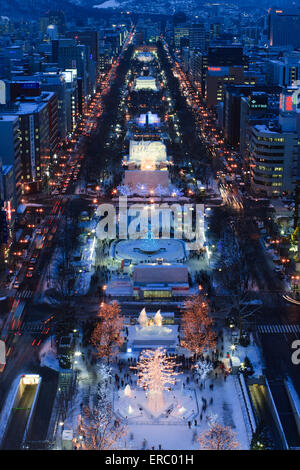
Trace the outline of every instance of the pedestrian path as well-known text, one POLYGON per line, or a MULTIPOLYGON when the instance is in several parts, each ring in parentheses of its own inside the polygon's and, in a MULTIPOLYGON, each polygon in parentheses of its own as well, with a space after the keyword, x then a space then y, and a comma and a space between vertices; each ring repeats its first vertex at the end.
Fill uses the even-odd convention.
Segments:
POLYGON ((258 325, 257 328, 258 332, 262 334, 269 334, 280 333, 282 334, 287 333, 300 333, 300 325, 293 325, 289 324, 281 325, 274 324, 270 325, 258 325))

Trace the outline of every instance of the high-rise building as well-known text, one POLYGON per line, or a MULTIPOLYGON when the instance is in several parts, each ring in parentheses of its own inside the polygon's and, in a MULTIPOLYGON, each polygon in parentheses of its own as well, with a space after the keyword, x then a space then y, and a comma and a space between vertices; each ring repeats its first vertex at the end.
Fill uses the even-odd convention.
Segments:
POLYGON ((4 203, 4 208, 11 206, 12 218, 16 210, 21 198, 21 148, 20 146, 21 142, 20 125, 19 116, 12 114, 2 114, 0 109, 0 139, 1 143, 0 154, 1 165, 5 173, 7 168, 11 167, 13 172, 13 200, 10 195, 11 191, 3 190, 6 195, 6 199, 3 199, 4 203))
POLYGON ((239 84, 255 84, 256 82, 254 77, 249 77, 245 75, 245 72, 248 68, 248 57, 243 55, 243 49, 241 45, 221 45, 209 47, 207 62, 208 62, 206 74, 205 87, 205 98, 208 106, 213 107, 224 100, 224 91, 226 85, 239 84))
POLYGON ((299 116, 294 98, 294 90, 285 90, 280 97, 280 108, 279 119, 268 124, 258 125, 254 125, 251 129, 251 135, 249 145, 249 149, 251 176, 251 187, 255 193, 270 196, 274 196, 286 193, 290 194, 295 190, 299 160, 299 145, 300 141, 299 132, 299 116))
POLYGON ((65 16, 63 12, 61 11, 49 11, 49 13, 47 13, 46 17, 48 25, 56 25, 57 27, 58 33, 62 35, 65 33, 65 27, 66 29, 65 22, 65 16))
POLYGON ((77 69, 78 93, 78 112, 82 115, 86 110, 89 97, 95 92, 96 84, 96 63, 90 59, 88 55, 88 47, 83 44, 77 44, 74 39, 63 39, 56 41, 52 41, 52 61, 58 64, 58 65, 62 70, 71 69, 77 69))
POLYGON ((268 86, 254 86, 250 92, 241 97, 240 110, 240 122, 237 128, 240 132, 239 141, 240 139, 240 151, 246 165, 249 163, 249 156, 248 152, 251 129, 251 127, 257 124, 264 124, 269 122, 273 118, 278 116, 280 95, 282 88, 277 86, 272 87, 268 86))
POLYGON ((279 87, 262 85, 248 85, 228 85, 225 87, 224 100, 224 134, 226 142, 233 146, 237 145, 240 141, 241 135, 245 129, 247 120, 255 116, 259 119, 270 119, 274 114, 277 115, 279 107, 279 96, 283 88, 279 87), (248 106, 243 111, 246 115, 242 115, 242 103, 244 97, 248 106))
POLYGON ((189 41, 189 25, 185 23, 186 24, 178 24, 174 26, 174 47, 178 49, 187 45, 188 45, 189 41))
POLYGON ((1 110, 1 114, 4 120, 7 119, 7 115, 19 119, 20 139, 20 150, 21 174, 20 178, 16 178, 17 185, 21 180, 23 192, 27 186, 33 184, 38 189, 42 182, 47 180, 52 155, 53 156, 56 150, 57 142, 57 97, 55 93, 51 92, 43 92, 40 96, 18 100, 14 103, 9 105, 1 110))
MULTIPOLYGON (((54 92, 57 96, 57 112, 58 132, 57 137, 63 139, 74 130, 78 110, 77 99, 77 82, 76 69, 68 69, 62 72, 57 71, 51 72, 39 73, 32 76, 27 76, 13 77, 10 87, 11 99, 14 101, 22 96, 33 97, 40 96, 43 91, 49 91, 54 92)), ((51 157, 56 151, 56 147, 52 152, 51 157)))
POLYGON ((279 85, 285 87, 291 86, 295 81, 300 80, 300 51, 294 51, 292 52, 286 53, 279 59, 266 61, 266 79, 267 83, 274 85, 279 85))
POLYGON ((220 44, 222 45, 216 45, 208 47, 208 66, 243 66, 247 65, 247 56, 244 56, 243 52, 243 48, 240 44, 232 45, 234 44, 226 45, 220 44))
POLYGON ((291 46, 295 48, 300 47, 300 10, 295 8, 291 9, 286 9, 270 8, 268 14, 268 35, 270 46, 291 46))
POLYGON ((90 59, 97 63, 98 63, 98 58, 99 52, 98 48, 99 44, 99 35, 98 31, 94 30, 90 30, 86 30, 74 31, 66 33, 66 37, 70 38, 74 38, 76 40, 77 44, 82 44, 88 47, 89 49, 90 55, 90 59))
POLYGON ((192 23, 189 28, 189 45, 190 49, 196 49, 200 51, 205 51, 206 47, 206 35, 205 28, 203 23, 192 23))
POLYGON ((195 51, 191 51, 190 56, 190 70, 192 77, 193 81, 199 86, 200 85, 202 93, 204 96, 205 88, 206 76, 208 64, 208 57, 207 53, 200 52, 196 50, 195 51))

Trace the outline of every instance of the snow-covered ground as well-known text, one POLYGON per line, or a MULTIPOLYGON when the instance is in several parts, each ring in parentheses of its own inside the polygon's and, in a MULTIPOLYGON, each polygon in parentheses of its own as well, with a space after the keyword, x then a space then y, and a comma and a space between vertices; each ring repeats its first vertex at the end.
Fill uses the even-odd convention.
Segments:
MULTIPOLYGON (((217 416, 217 421, 221 424, 229 426, 236 432, 241 449, 249 449, 251 434, 249 430, 241 394, 238 388, 236 376, 228 375, 225 380, 223 374, 220 370, 212 371, 201 388, 201 380, 189 370, 178 376, 177 384, 173 386, 170 392, 165 392, 165 408, 160 416, 151 417, 147 409, 147 402, 145 392, 137 386, 137 377, 131 367, 133 360, 137 358, 137 353, 123 353, 119 356, 122 362, 121 367, 114 361, 112 368, 113 396, 113 406, 117 416, 127 427, 127 433, 126 442, 121 445, 128 449, 144 449, 160 448, 168 450, 199 449, 197 438, 200 433, 208 429, 208 420, 210 416, 217 416), (124 389, 128 383, 131 387, 132 397, 124 397, 124 389), (119 382, 115 382, 115 374, 119 375, 119 382), (203 404, 206 399, 207 407, 203 410, 203 404), (171 412, 165 412, 171 408, 171 412)), ((77 372, 78 378, 76 392, 63 426, 58 428, 56 449, 61 448, 61 433, 63 429, 73 429, 75 435, 78 422, 78 417, 82 411, 82 406, 92 404, 97 392, 97 386, 99 379, 97 372, 97 367, 90 364, 90 355, 87 349, 80 348, 81 339, 79 337, 76 349, 83 353, 74 358, 73 367, 77 372)), ((260 375, 262 364, 258 348, 253 342, 246 348, 238 346, 234 353, 242 362, 247 354, 255 368, 255 375, 260 375)), ((229 364, 227 357, 232 341, 230 333, 227 329, 224 333, 223 349, 220 357, 229 364)), ((43 365, 51 365, 53 352, 49 345, 45 345, 42 354, 43 365), (50 355, 50 362, 46 357, 50 355)), ((185 351, 181 347, 177 354, 181 354, 185 351)))
POLYGON ((43 366, 50 368, 54 370, 59 371, 59 363, 56 354, 57 353, 56 348, 54 345, 54 338, 49 337, 42 345, 39 351, 40 364, 43 368, 43 366))
POLYGON ((103 3, 99 5, 94 5, 94 8, 118 8, 120 4, 115 0, 108 0, 103 3))

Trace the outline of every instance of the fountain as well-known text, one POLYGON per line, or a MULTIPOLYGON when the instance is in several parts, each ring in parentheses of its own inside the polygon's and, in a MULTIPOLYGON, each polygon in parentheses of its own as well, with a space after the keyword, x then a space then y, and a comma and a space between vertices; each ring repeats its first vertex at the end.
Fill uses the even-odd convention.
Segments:
POLYGON ((160 250, 160 248, 157 240, 153 238, 152 237, 151 226, 148 227, 147 237, 148 238, 144 239, 140 246, 140 251, 144 253, 149 254, 158 253, 160 250))

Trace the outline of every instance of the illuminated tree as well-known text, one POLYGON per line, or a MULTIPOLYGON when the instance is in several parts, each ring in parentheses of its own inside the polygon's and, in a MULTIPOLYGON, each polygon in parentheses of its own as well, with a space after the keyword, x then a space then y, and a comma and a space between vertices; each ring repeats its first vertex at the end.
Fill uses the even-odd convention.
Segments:
POLYGON ((83 411, 83 414, 79 418, 76 439, 75 439, 77 448, 84 450, 111 450, 120 449, 122 446, 122 438, 126 437, 127 432, 126 428, 117 420, 115 420, 110 406, 105 409, 96 407, 92 408, 86 406, 83 411))
POLYGON ((213 320, 209 315, 209 308, 207 303, 203 296, 195 296, 184 303, 184 310, 182 318, 182 322, 183 338, 180 344, 185 348, 198 355, 202 354, 208 348, 214 349, 216 344, 216 336, 212 329, 213 320))
POLYGON ((200 450, 238 450, 240 446, 238 441, 236 439, 236 433, 232 431, 231 427, 227 426, 223 426, 212 420, 210 424, 209 429, 200 434, 198 441, 200 445, 200 450))
POLYGON ((137 369, 138 380, 137 384, 148 392, 147 398, 148 397, 149 408, 155 413, 159 412, 162 408, 164 404, 163 391, 170 389, 170 386, 176 384, 176 376, 180 374, 175 371, 176 363, 172 358, 166 356, 166 351, 160 347, 155 350, 146 350, 142 351, 139 360, 135 369, 137 369))
POLYGON ((98 316, 100 320, 97 324, 91 336, 91 343, 96 347, 98 358, 106 358, 108 361, 117 354, 124 341, 122 334, 121 334, 123 326, 123 318, 120 313, 121 311, 120 306, 116 301, 111 304, 103 304, 99 312, 98 316))

